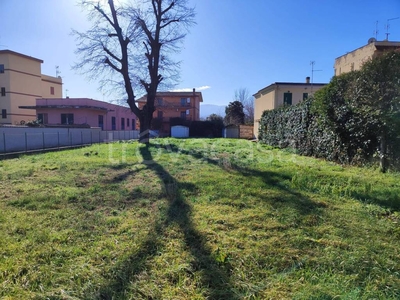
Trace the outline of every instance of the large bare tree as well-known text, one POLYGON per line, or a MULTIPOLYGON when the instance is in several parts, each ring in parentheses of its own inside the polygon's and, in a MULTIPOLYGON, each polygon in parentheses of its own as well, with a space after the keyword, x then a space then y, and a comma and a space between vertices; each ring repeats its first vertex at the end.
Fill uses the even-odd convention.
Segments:
POLYGON ((190 26, 194 24, 195 9, 188 6, 188 0, 132 0, 129 4, 115 0, 101 1, 95 0, 81 0, 80 4, 87 10, 92 27, 85 32, 74 31, 78 42, 77 53, 80 59, 74 67, 92 79, 100 79, 101 86, 111 88, 113 92, 117 91, 122 92, 123 97, 140 122, 140 141, 148 143, 150 125, 155 107, 154 103, 159 86, 171 84, 178 77, 179 62, 174 61, 173 57, 181 48, 183 40, 187 33, 190 26), (147 101, 141 109, 135 100, 138 94, 147 94, 147 101))
POLYGON ((242 88, 235 90, 234 99, 234 100, 242 103, 243 107, 243 111, 245 115, 245 124, 253 124, 254 120, 254 99, 247 88, 242 88))

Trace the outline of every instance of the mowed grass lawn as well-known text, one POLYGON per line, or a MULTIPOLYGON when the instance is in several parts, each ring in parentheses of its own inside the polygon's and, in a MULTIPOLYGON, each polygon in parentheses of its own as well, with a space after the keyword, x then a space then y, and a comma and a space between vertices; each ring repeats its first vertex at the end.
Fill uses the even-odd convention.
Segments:
POLYGON ((382 174, 371 168, 344 167, 320 160, 304 157, 243 140, 216 139, 157 139, 147 147, 136 142, 95 145, 85 148, 26 156, 0 161, 0 299, 400 299, 400 175, 396 173, 382 174))

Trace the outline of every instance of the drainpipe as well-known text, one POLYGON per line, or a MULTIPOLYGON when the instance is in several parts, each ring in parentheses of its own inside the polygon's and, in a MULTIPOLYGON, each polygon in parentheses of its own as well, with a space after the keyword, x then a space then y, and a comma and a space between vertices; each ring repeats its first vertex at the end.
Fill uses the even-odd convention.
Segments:
POLYGON ((193 102, 192 100, 193 104, 192 102, 191 107, 193 110, 193 121, 196 120, 196 109, 195 104, 196 100, 195 102, 196 99, 195 88, 193 88, 193 102))

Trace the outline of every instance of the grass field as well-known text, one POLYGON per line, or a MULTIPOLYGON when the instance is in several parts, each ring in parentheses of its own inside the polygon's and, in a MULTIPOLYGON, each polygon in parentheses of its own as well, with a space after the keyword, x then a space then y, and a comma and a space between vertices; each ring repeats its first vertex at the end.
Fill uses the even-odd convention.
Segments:
POLYGON ((294 154, 243 140, 215 139, 157 139, 147 147, 136 142, 96 145, 86 148, 26 156, 0 162, 0 299, 290 299, 400 299, 400 173, 382 174, 371 168, 346 167, 294 154))

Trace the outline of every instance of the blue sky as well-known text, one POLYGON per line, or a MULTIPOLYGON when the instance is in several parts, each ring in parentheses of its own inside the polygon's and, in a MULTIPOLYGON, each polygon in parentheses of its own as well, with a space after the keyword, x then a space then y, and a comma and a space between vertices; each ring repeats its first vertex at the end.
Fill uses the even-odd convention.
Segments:
MULTIPOLYGON (((315 61, 315 69, 322 70, 314 73, 314 82, 328 82, 333 74, 333 64, 335 58, 366 44, 368 39, 374 35, 375 25, 378 20, 378 40, 383 40, 385 36, 387 19, 400 17, 400 0, 198 0, 191 0, 192 5, 196 7, 196 24, 191 30, 185 41, 184 48, 178 57, 182 61, 181 72, 181 81, 176 88, 189 88, 205 86, 211 87, 202 91, 205 104, 225 105, 232 101, 235 89, 246 88, 253 94, 264 87, 276 81, 303 82, 306 76, 311 76, 310 61, 315 61)), ((0 49, 8 49, 43 59, 42 73, 55 76, 56 72, 55 66, 59 66, 64 84, 64 97, 66 88, 70 97, 86 97, 101 100, 113 100, 98 91, 98 82, 90 82, 83 76, 76 73, 71 67, 77 59, 74 53, 76 46, 74 37, 70 35, 72 28, 82 31, 88 27, 85 13, 75 4, 76 0, 0 0, 0 10, 2 14, 2 25, 0 31, 0 49)), ((400 41, 400 18, 390 21, 389 40, 400 41)))

